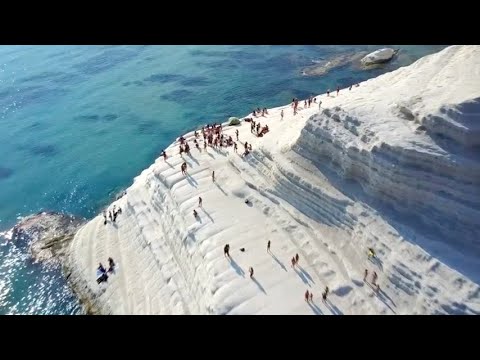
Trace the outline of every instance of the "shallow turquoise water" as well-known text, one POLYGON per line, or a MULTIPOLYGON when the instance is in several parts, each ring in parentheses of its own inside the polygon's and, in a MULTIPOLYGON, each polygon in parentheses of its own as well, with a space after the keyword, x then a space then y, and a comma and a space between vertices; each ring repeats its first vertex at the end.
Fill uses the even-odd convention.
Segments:
MULTIPOLYGON (((373 51, 381 46, 197 46, 0 46, 0 232, 9 229, 23 216, 45 209, 70 213, 88 218, 92 217, 122 189, 130 185, 134 177, 151 164, 161 151, 182 133, 205 123, 225 121, 229 116, 243 116, 256 107, 272 107, 288 103, 294 97, 303 97, 359 82, 412 62, 422 56, 440 50, 444 46, 394 46, 402 49, 399 58, 383 68, 366 72, 347 66, 336 69, 324 77, 310 78, 299 75, 302 67, 311 65, 313 60, 325 60, 336 54, 366 50, 373 51)), ((0 313, 78 313, 79 307, 57 271, 31 262, 24 246, 8 242, 0 236, 0 313)))

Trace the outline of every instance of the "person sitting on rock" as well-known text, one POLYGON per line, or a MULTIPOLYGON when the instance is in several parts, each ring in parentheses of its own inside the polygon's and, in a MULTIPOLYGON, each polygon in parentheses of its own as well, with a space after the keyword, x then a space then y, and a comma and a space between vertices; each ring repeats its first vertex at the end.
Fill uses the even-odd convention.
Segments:
POLYGON ((101 263, 99 263, 99 267, 97 269, 97 283, 99 284, 108 280, 108 276, 105 269, 101 263))

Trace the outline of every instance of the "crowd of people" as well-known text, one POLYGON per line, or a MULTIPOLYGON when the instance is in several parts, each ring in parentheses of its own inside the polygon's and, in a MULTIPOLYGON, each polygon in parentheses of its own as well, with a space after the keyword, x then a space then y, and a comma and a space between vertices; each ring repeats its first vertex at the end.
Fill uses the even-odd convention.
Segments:
MULTIPOLYGON (((239 133, 238 129, 235 130, 236 141, 230 136, 225 135, 221 124, 214 123, 203 126, 199 131, 195 130, 193 134, 193 144, 198 151, 202 152, 200 144, 203 137, 203 149, 206 150, 207 146, 215 149, 233 147, 235 154, 238 151, 239 133)), ((244 118, 244 121, 250 123, 250 132, 258 137, 262 137, 270 131, 268 125, 262 126, 260 122, 253 119, 260 116, 264 117, 269 114, 267 108, 257 108, 252 111, 252 117, 244 118)), ((107 271, 100 262, 97 272, 97 281, 99 284, 108 280, 108 274, 112 274, 115 268, 115 264, 112 258, 109 258, 109 268, 107 271)), ((191 148, 187 139, 183 136, 178 138, 179 144, 179 154, 183 157, 183 153, 190 155, 191 148)), ((112 211, 108 210, 108 217, 111 222, 115 222, 117 217, 121 212, 121 208, 116 209, 115 204, 112 211)), ((310 108, 312 104, 317 104, 317 98, 312 96, 304 100, 304 108, 310 108)), ((293 97, 291 105, 295 116, 298 112, 299 99, 293 97)), ((247 156, 252 150, 252 145, 245 140, 243 156, 247 156)), ((306 302, 313 302, 313 292, 307 289, 304 296, 306 302)), ((291 259, 292 268, 295 269, 298 265, 300 259, 298 253, 291 259)), ((379 290, 379 286, 376 282, 379 276, 373 271, 371 284, 379 290)), ((230 244, 224 245, 224 256, 230 260, 230 244)), ((330 288, 326 286, 322 294, 322 300, 326 303, 330 288)), ((181 165, 181 169, 182 175, 188 175, 187 170, 187 162, 184 161, 181 165)), ((249 271, 250 278, 254 279, 254 269, 250 265, 249 271)), ((169 158, 166 151, 162 150, 161 155, 165 161, 169 158)), ((369 248, 368 257, 375 257, 375 253, 373 249, 369 248)), ((203 199, 199 196, 198 203, 198 207, 202 209, 203 203, 203 199)), ((104 224, 107 225, 107 213, 103 210, 104 224)), ((192 215, 197 219, 200 215, 195 208, 192 215)), ((364 277, 364 281, 367 281, 368 274, 368 270, 365 268, 364 277)), ((271 245, 270 239, 267 244, 267 252, 270 253, 271 245)), ((280 113, 280 119, 283 120, 284 113, 283 108, 280 113)), ((215 171, 212 171, 212 182, 215 182, 215 171)), ((322 101, 318 100, 318 105, 320 109, 322 101)), ((340 88, 337 86, 337 97, 339 94, 340 88)), ((327 96, 330 96, 330 90, 327 90, 327 96)), ((249 204, 248 198, 244 203, 249 204)), ((243 247, 240 251, 246 251, 243 247)), ((348 89, 351 90, 352 86, 348 89)))
MULTIPOLYGON (((115 223, 116 221, 117 216, 122 213, 122 209, 120 207, 116 208, 116 205, 113 205, 113 209, 112 210, 108 210, 108 220, 109 218, 110 222, 115 223)), ((102 214, 104 218, 104 225, 108 224, 107 223, 107 210, 103 210, 102 214)))

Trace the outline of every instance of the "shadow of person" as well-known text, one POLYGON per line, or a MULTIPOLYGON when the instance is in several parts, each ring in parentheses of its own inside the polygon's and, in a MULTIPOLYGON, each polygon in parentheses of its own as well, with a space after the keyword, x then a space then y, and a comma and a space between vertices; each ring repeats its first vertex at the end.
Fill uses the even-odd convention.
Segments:
POLYGON ((230 264, 234 269, 237 273, 239 275, 243 277, 245 277, 245 273, 241 267, 236 263, 234 259, 230 257, 229 260, 230 260, 230 264))
POLYGON ((190 158, 191 159, 198 165, 200 165, 200 162, 199 164, 198 160, 195 159, 191 154, 190 152, 188 155, 190 158))
POLYGON ((378 266, 379 268, 379 269, 383 271, 383 263, 381 259, 376 256, 372 258, 370 258, 370 260, 373 264, 378 266))
POLYGON ((214 220, 211 216, 203 207, 203 205, 201 208, 202 210, 212 222, 213 224, 214 222, 214 220))
POLYGON ((207 151, 207 154, 214 159, 216 158, 214 155, 207 151))
POLYGON ((301 279, 304 283, 310 287, 312 286, 310 285, 308 280, 305 276, 301 271, 297 270, 296 266, 294 269, 294 270, 296 273, 301 279))
POLYGON ((284 264, 279 260, 278 259, 274 254, 270 252, 270 254, 272 257, 283 270, 287 271, 287 270, 284 264))
POLYGON ((253 281, 261 291, 265 294, 267 294, 264 288, 263 287, 255 277, 250 278, 253 280, 253 281))
POLYGON ((314 303, 309 301, 308 304, 312 310, 316 315, 323 315, 323 313, 319 307, 314 303))
POLYGON ((220 185, 215 181, 215 185, 217 186, 219 190, 221 190, 224 195, 227 196, 228 196, 228 195, 220 185))
POLYGON ((330 300, 327 299, 324 303, 331 312, 332 314, 337 315, 343 315, 343 312, 336 306, 331 303, 330 300))
POLYGON ((302 273, 310 282, 315 283, 314 281, 308 272, 300 266, 299 265, 297 266, 298 268, 302 273))
POLYGON ((194 187, 197 187, 198 182, 190 175, 187 172, 186 177, 187 181, 194 187))

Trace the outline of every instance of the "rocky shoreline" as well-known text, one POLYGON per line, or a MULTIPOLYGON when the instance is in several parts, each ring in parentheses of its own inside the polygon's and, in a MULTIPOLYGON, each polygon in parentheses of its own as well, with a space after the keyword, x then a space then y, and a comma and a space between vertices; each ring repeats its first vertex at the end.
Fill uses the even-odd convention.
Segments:
POLYGON ((27 247, 31 256, 35 261, 52 265, 60 265, 62 273, 69 286, 83 308, 86 314, 98 314, 100 313, 91 296, 84 291, 81 285, 72 275, 73 267, 69 265, 67 250, 78 229, 87 222, 87 219, 76 217, 72 215, 48 211, 44 211, 26 217, 16 224, 12 230, 11 240, 27 247))

